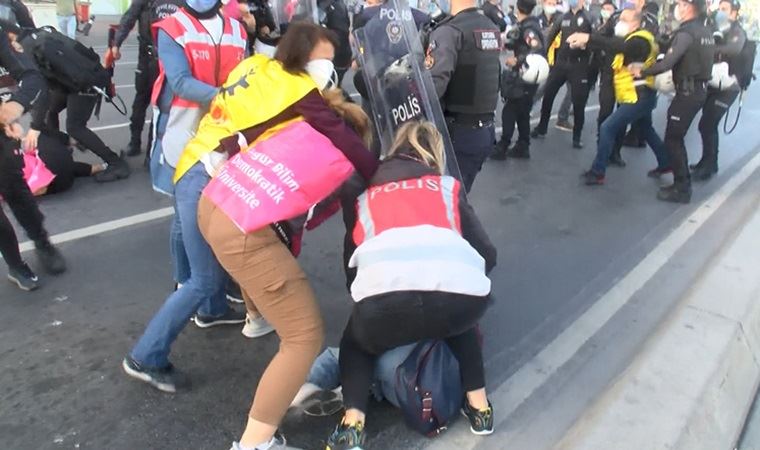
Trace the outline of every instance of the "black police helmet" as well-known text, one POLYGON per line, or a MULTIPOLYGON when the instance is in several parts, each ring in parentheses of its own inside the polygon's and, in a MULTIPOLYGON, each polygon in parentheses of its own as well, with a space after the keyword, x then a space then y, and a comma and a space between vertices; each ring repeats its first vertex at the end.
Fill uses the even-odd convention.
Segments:
POLYGON ((3 31, 8 32, 19 33, 20 30, 15 13, 11 5, 6 1, 0 1, 0 27, 3 31))

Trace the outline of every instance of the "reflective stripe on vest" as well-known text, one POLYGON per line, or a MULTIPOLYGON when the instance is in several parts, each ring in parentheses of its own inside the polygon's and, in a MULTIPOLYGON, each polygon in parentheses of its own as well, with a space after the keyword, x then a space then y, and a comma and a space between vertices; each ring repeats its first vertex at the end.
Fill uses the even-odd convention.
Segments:
POLYGON ((561 46, 561 38, 562 34, 560 31, 552 42, 547 52, 547 60, 550 66, 554 66, 556 54, 557 49, 561 46))
POLYGON ((357 246, 390 229, 428 225, 452 230, 461 236, 461 223, 459 211, 459 193, 461 186, 457 180, 449 176, 423 176, 425 177, 395 181, 379 185, 370 186, 357 200, 357 221, 353 233, 353 239, 357 246))
MULTIPOLYGON (((643 83, 638 80, 634 80, 633 76, 624 65, 624 53, 618 53, 613 60, 612 66, 614 73, 613 81, 616 101, 619 103, 637 103, 638 97, 635 87, 643 84, 652 88, 654 87, 654 76, 644 78, 643 83)), ((650 50, 646 60, 643 65, 643 70, 650 67, 655 63, 659 49, 651 32, 643 29, 640 29, 626 36, 625 42, 635 37, 639 37, 644 39, 648 42, 650 50)))

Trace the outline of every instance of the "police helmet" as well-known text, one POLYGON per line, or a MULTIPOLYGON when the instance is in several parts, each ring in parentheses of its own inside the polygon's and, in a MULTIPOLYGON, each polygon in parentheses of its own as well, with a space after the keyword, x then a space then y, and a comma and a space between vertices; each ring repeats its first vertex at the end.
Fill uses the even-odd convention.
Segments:
POLYGON ((713 64, 711 80, 707 83, 712 87, 721 90, 727 89, 734 85, 737 81, 735 77, 729 73, 729 66, 727 62, 722 62, 713 64))
POLYGON ((529 54, 520 70, 522 80, 530 84, 541 84, 547 80, 550 69, 548 62, 544 56, 537 54, 529 54))
POLYGON ((0 29, 7 32, 11 32, 18 33, 20 30, 17 20, 16 15, 12 7, 8 2, 2 1, 0 4, 0 29))
POLYGON ((673 93, 675 91, 675 87, 673 79, 672 71, 669 71, 658 74, 655 78, 654 83, 655 87, 660 93, 667 94, 673 93))

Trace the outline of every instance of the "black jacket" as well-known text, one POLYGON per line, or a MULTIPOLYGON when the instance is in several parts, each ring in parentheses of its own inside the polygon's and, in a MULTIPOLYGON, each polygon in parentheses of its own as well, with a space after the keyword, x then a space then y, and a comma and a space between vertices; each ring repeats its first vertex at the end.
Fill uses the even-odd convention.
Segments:
MULTIPOLYGON (((368 185, 361 182, 356 176, 343 186, 341 194, 342 209, 346 233, 344 241, 344 265, 346 273, 347 285, 349 289, 356 275, 356 268, 348 268, 348 263, 356 248, 353 238, 353 232, 357 222, 356 209, 356 203, 357 199, 369 185, 379 185, 391 182, 418 178, 438 174, 435 170, 417 161, 398 156, 382 163, 368 185)), ((497 253, 486 232, 472 208, 467 201, 464 189, 460 189, 459 202, 462 236, 485 260, 486 273, 490 272, 496 265, 497 253)))
POLYGON ((38 70, 34 61, 30 54, 24 52, 20 53, 13 48, 5 32, 0 27, 0 72, 4 72, 17 82, 18 88, 13 92, 8 100, 16 102, 22 105, 25 111, 41 102, 46 95, 47 90, 45 80, 38 70))

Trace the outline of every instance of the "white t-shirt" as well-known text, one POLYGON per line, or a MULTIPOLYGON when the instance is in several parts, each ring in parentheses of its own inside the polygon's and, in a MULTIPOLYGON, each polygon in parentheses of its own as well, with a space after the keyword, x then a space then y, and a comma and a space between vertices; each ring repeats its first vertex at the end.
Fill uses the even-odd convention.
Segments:
POLYGON ((200 20, 201 23, 204 27, 209 33, 216 44, 220 43, 223 32, 223 27, 224 23, 222 18, 220 15, 216 15, 212 18, 200 20))

